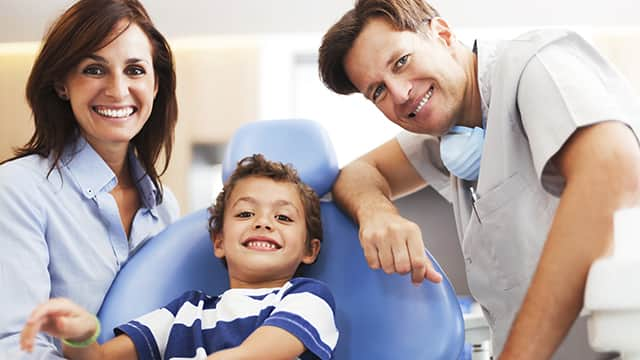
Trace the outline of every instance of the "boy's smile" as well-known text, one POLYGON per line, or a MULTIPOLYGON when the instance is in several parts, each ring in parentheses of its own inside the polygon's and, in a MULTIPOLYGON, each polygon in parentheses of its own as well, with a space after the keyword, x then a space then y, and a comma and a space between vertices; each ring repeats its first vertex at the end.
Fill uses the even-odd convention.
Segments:
POLYGON ((229 196, 224 214, 222 233, 214 237, 214 246, 215 256, 226 259, 231 287, 279 287, 292 277, 301 263, 311 263, 315 260, 319 247, 319 240, 315 239, 311 240, 313 245, 309 251, 307 240, 307 230, 303 205, 296 185, 283 181, 275 181, 269 178, 257 176, 249 176, 238 181, 229 196))

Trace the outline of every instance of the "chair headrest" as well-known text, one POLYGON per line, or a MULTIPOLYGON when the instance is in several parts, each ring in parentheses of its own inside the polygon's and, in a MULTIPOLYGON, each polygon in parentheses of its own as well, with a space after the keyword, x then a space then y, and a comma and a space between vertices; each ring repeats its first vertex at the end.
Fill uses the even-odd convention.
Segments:
POLYGON ((338 174, 339 170, 337 159, 332 143, 325 129, 317 121, 298 119, 289 119, 285 120, 273 120, 252 122, 244 125, 237 130, 227 146, 222 167, 223 183, 227 180, 237 166, 237 162, 243 158, 260 152, 269 160, 292 164, 296 169, 301 179, 315 190, 318 195, 322 196, 330 190, 338 174))

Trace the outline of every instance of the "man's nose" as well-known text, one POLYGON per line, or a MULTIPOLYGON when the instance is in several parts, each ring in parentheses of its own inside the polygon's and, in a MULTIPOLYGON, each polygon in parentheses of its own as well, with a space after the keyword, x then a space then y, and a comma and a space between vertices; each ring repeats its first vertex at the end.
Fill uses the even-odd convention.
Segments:
POLYGON ((397 78, 392 78, 394 79, 390 79, 386 82, 387 90, 389 94, 393 100, 394 104, 402 104, 408 101, 410 97, 411 89, 411 82, 406 80, 397 78))

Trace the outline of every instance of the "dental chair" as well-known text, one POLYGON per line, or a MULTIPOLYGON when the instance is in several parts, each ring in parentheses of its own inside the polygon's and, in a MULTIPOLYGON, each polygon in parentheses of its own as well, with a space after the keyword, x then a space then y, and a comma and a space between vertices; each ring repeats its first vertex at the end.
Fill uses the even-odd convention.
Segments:
MULTIPOLYGON (((324 237, 319 257, 315 264, 305 267, 302 275, 325 281, 332 290, 336 303, 336 320, 340 335, 334 356, 337 360, 376 359, 437 359, 454 360, 459 358, 464 344, 464 327, 462 313, 455 293, 446 275, 440 284, 424 283, 417 287, 413 285, 407 275, 388 275, 380 270, 371 270, 366 263, 359 242, 357 226, 332 201, 323 199, 321 206, 324 237)), ((103 342, 114 336, 111 329, 129 320, 163 306, 187 290, 197 289, 213 295, 228 289, 228 275, 221 261, 214 256, 207 228, 208 212, 202 209, 179 220, 150 240, 127 262, 114 281, 98 314, 104 330, 98 341, 103 342)), ((227 148, 223 165, 223 179, 227 180, 240 158, 260 152, 268 159, 293 164, 303 180, 321 196, 328 194, 339 171, 335 154, 327 134, 318 123, 308 120, 275 120, 249 123, 237 130, 227 148)), ((437 270, 444 275, 439 265, 431 258, 437 270)))

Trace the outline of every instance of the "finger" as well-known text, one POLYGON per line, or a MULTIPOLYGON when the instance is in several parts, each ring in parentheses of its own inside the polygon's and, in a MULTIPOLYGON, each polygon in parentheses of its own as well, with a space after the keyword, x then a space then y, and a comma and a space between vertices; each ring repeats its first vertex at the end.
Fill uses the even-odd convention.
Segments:
POLYGON ((439 273, 435 268, 432 262, 427 257, 427 263, 424 275, 424 278, 434 283, 439 283, 443 280, 442 274, 439 273))
POLYGON ((25 325, 21 332, 20 339, 20 345, 23 350, 30 352, 33 350, 33 346, 35 338, 40 329, 42 322, 40 321, 33 321, 25 325))
POLYGON ((408 239, 407 243, 407 247, 409 250, 409 254, 411 266, 411 281, 415 284, 420 284, 424 280, 425 276, 425 268, 426 268, 428 259, 427 259, 421 236, 420 238, 415 236, 408 239))
POLYGON ((403 274, 408 274, 411 270, 411 265, 409 252, 408 245, 406 241, 396 241, 393 245, 392 251, 394 264, 394 269, 396 273, 403 274))
POLYGON ((364 248, 364 254, 366 261, 368 265, 371 269, 379 269, 380 267, 380 261, 378 256, 378 252, 376 248, 371 246, 367 246, 369 247, 364 248))
POLYGON ((394 273, 395 269, 393 255, 392 250, 389 244, 381 244, 383 245, 378 247, 378 257, 382 268, 385 273, 390 274, 394 273))

